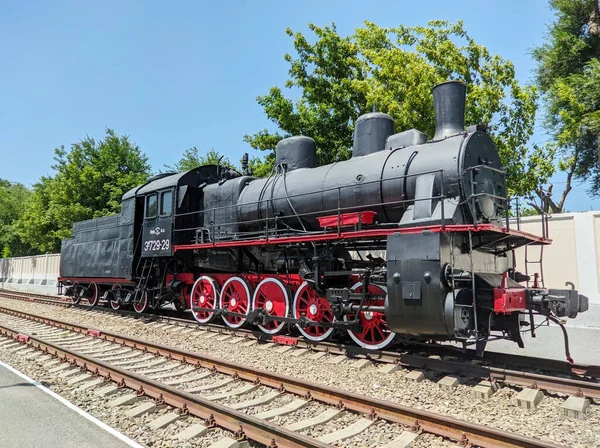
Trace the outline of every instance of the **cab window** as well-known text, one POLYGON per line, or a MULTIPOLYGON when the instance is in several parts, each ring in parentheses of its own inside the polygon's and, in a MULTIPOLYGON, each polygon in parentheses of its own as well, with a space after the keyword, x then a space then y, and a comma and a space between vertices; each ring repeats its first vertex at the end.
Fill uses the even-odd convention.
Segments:
POLYGON ((172 191, 167 191, 162 193, 161 194, 160 211, 160 215, 163 216, 170 216, 172 211, 172 199, 173 199, 172 195, 172 191))
POLYGON ((156 193, 146 197, 146 206, 145 217, 148 218, 152 218, 156 216, 157 212, 157 197, 156 193))

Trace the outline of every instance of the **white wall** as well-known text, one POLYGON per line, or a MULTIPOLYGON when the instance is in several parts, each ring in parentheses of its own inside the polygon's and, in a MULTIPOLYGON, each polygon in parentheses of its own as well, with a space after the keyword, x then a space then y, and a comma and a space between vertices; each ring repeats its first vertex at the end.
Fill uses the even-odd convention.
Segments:
POLYGON ((57 295, 57 279, 59 274, 60 254, 45 255, 25 257, 18 257, 6 259, 0 259, 0 288, 9 290, 22 291, 26 291, 43 294, 57 295))
MULTIPOLYGON (((590 311, 579 315, 576 320, 569 320, 569 326, 600 327, 600 212, 596 211, 559 214, 550 216, 548 223, 548 237, 552 240, 552 244, 543 248, 543 265, 544 283, 546 287, 565 288, 565 283, 571 281, 580 292, 589 298, 590 306, 590 311)), ((520 219, 520 226, 522 230, 539 235, 543 234, 539 215, 520 219)), ((524 249, 519 249, 516 254, 517 271, 525 272, 524 249)), ((529 247, 527 256, 529 260, 539 259, 540 247, 529 247)), ((536 265, 530 264, 531 272, 538 270, 536 265)))

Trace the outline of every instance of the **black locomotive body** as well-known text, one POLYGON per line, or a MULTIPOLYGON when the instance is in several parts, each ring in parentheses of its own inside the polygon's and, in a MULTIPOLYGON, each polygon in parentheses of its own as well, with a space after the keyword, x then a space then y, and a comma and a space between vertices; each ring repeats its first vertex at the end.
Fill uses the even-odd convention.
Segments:
POLYGON ((255 325, 270 336, 295 327, 307 339, 319 341, 344 333, 364 348, 381 349, 398 340, 454 340, 476 345, 480 352, 493 334, 522 343, 520 335, 524 315, 540 314, 559 323, 557 317, 572 316, 587 310, 587 298, 570 289, 549 291, 538 281, 515 271, 513 251, 521 246, 550 244, 550 240, 510 228, 505 179, 498 153, 483 125, 464 127, 465 85, 452 81, 433 88, 437 132, 431 141, 416 129, 395 133, 392 117, 375 111, 359 118, 355 124, 353 152, 350 160, 316 167, 316 144, 310 137, 298 136, 282 140, 276 147, 276 163, 270 177, 258 179, 248 174, 216 166, 203 166, 182 174, 161 175, 124 195, 121 215, 74 224, 74 238, 63 242, 60 283, 75 302, 86 296, 93 305, 103 300, 115 308, 132 305, 138 313, 172 303, 179 309, 190 309, 197 321, 204 324, 220 317, 227 326, 255 325))

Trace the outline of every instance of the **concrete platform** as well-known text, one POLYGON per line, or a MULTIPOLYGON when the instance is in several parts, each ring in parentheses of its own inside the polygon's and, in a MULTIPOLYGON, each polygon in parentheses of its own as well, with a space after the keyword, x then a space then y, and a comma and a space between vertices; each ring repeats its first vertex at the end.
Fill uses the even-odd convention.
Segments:
POLYGON ((0 429, 0 446, 5 447, 52 448, 103 448, 142 447, 70 403, 66 402, 44 387, 37 387, 35 383, 27 377, 19 375, 3 363, 0 363, 0 429))

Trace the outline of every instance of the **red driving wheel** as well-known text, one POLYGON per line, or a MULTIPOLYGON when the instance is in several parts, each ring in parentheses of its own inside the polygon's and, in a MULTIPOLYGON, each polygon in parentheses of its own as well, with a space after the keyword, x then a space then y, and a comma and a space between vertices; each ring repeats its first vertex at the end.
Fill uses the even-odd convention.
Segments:
MULTIPOLYGON (((287 317, 289 312, 289 294, 287 286, 280 280, 276 278, 266 278, 257 285, 253 298, 252 309, 264 309, 270 316, 287 317)), ((264 325, 258 325, 259 329, 265 333, 270 334, 276 334, 282 331, 285 325, 285 322, 269 321, 264 325)))
POLYGON ((213 278, 206 276, 201 276, 196 281, 193 286, 190 297, 192 313, 195 319, 200 323, 209 323, 214 317, 214 312, 210 311, 197 311, 193 308, 216 309, 219 295, 217 282, 213 278))
MULTIPOLYGON (((334 321, 334 316, 329 303, 325 298, 318 296, 317 292, 305 281, 299 288, 295 294, 293 306, 294 312, 294 318, 299 319, 303 313, 309 320, 317 322, 326 322, 330 323, 334 321)), ((298 327, 299 331, 309 340, 318 341, 322 341, 328 338, 333 331, 333 328, 322 327, 318 326, 308 326, 304 328, 298 327)))
MULTIPOLYGON (((361 332, 356 332, 352 330, 348 330, 349 336, 360 346, 367 349, 375 350, 379 350, 384 348, 391 344, 395 338, 395 334, 390 330, 386 321, 384 313, 367 311, 362 311, 359 315, 359 319, 361 326, 361 332)), ((387 294, 387 287, 371 284, 369 286, 369 293, 379 295, 385 297, 387 294)), ((385 302, 385 298, 379 299, 366 300, 364 306, 384 306, 385 302)), ((352 286, 351 291, 358 293, 362 292, 363 288, 362 282, 358 282, 352 286)), ((355 314, 344 315, 344 321, 355 320, 355 314)))
MULTIPOLYGON (((240 277, 230 277, 223 285, 220 295, 220 308, 235 313, 247 315, 250 310, 250 300, 251 296, 250 287, 247 281, 240 277)), ((245 317, 226 314, 222 316, 223 320, 227 326, 234 328, 238 328, 242 326, 247 322, 245 317)))

